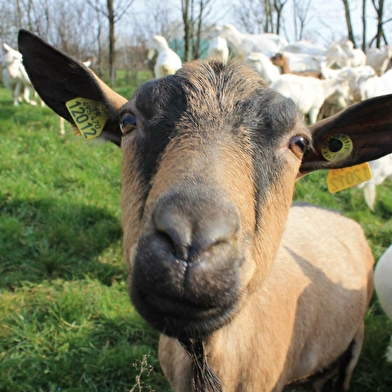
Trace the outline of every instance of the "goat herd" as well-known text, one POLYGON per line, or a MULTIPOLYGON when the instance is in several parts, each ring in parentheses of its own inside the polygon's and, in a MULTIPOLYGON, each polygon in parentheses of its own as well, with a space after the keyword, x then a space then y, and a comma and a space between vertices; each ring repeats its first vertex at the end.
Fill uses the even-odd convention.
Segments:
POLYGON ((44 102, 63 118, 78 127, 67 104, 74 101, 101 108, 104 119, 95 135, 119 145, 123 155, 122 178, 122 196, 124 256, 130 270, 129 291, 136 309, 154 327, 160 331, 159 356, 163 372, 176 392, 224 391, 228 392, 281 391, 288 385, 308 380, 316 391, 346 391, 360 354, 364 335, 364 316, 375 286, 381 305, 392 320, 392 247, 379 260, 373 280, 374 260, 362 230, 357 223, 332 211, 309 205, 291 204, 295 180, 315 170, 344 168, 374 160, 382 165, 381 159, 392 153, 392 95, 392 71, 384 72, 391 55, 390 49, 369 52, 366 56, 347 42, 326 49, 308 42, 288 43, 281 37, 269 33, 257 36, 239 33, 232 25, 216 27, 211 36, 210 59, 182 63, 163 37, 155 36, 149 48, 159 52, 155 68, 157 78, 142 85, 130 101, 115 93, 88 68, 26 30, 19 31, 19 47, 29 79, 44 102), (318 113, 323 103, 333 95, 343 110, 317 123, 318 113), (241 59, 228 60, 227 44, 241 59), (270 61, 271 56, 279 63, 284 74, 270 61), (303 117, 308 114, 311 125, 306 126, 303 117))

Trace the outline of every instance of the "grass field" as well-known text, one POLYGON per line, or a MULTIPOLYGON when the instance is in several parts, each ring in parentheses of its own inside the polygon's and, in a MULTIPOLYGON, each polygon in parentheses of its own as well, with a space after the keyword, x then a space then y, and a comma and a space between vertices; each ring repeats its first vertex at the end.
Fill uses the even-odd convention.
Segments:
MULTIPOLYGON (((127 293, 126 277, 127 272, 122 258, 120 216, 120 176, 121 154, 117 147, 109 143, 85 142, 79 137, 74 137, 68 127, 66 137, 59 138, 58 117, 47 108, 24 106, 13 107, 10 93, 0 88, 0 131, 1 137, 0 184, 0 392, 32 391, 36 392, 129 391, 134 387, 136 391, 152 389, 159 392, 171 391, 160 370, 156 351, 158 334, 147 325, 133 309, 127 293), (137 385, 135 379, 141 372, 143 385, 137 385), (155 369, 149 374, 149 365, 155 369), (147 356, 147 366, 142 360, 147 356)), ((326 173, 315 173, 301 180, 297 185, 296 198, 336 209, 360 222, 364 228, 377 259, 391 242, 392 224, 392 183, 379 187, 375 214, 370 212, 365 205, 361 191, 353 188, 334 195, 328 194, 325 182, 326 173)), ((351 390, 357 392, 392 392, 392 365, 385 363, 384 353, 392 330, 392 324, 382 312, 374 297, 366 319, 366 340, 359 364, 354 374, 351 390)), ((119 90, 125 96, 131 95, 131 89, 125 86, 125 74, 119 90)))

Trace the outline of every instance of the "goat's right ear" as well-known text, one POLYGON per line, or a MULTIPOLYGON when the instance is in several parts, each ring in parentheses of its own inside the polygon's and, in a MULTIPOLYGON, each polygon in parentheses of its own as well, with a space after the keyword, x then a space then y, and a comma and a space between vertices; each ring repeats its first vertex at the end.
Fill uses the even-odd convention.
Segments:
POLYGON ((89 132, 81 132, 87 140, 93 136, 98 136, 111 141, 117 145, 121 145, 121 131, 119 126, 118 115, 119 109, 128 101, 115 92, 95 75, 92 71, 81 62, 76 60, 50 45, 34 34, 23 29, 19 31, 18 40, 19 49, 23 57, 23 64, 36 91, 47 105, 58 114, 76 127, 81 128, 80 124, 76 124, 77 119, 84 120, 89 116, 87 120, 81 123, 89 132), (91 121, 90 112, 98 113, 99 117, 92 117, 96 121, 91 121), (70 106, 75 105, 72 116, 66 105, 70 106))
POLYGON ((305 153, 301 165, 299 177, 316 170, 323 169, 337 169, 351 166, 377 159, 392 152, 392 94, 375 97, 362 101, 309 127, 313 137, 312 148, 305 153))

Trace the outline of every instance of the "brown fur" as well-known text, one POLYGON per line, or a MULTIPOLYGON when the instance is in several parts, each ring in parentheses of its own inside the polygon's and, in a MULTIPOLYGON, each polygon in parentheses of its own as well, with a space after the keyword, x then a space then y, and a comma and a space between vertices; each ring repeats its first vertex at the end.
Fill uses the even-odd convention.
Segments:
MULTIPOLYGON (((277 258, 267 279, 251 297, 240 313, 229 326, 218 331, 212 336, 207 355, 211 366, 220 377, 226 391, 254 391, 257 385, 257 391, 280 391, 288 382, 303 379, 330 365, 349 345, 362 327, 362 319, 368 303, 367 282, 373 263, 373 258, 358 225, 334 213, 313 207, 294 207, 289 216, 288 223, 277 258), (329 248, 320 249, 313 243, 312 249, 308 248, 309 240, 315 235, 325 238, 329 233, 334 232, 329 248), (336 255, 341 237, 350 248, 343 254, 336 255), (348 316, 344 303, 358 303, 348 316), (350 265, 353 256, 365 262, 358 265, 350 265), (301 233, 296 230, 298 219, 302 220, 301 233), (357 276, 351 283, 344 275, 357 276), (329 312, 332 308, 337 312, 332 320, 329 312), (315 216, 320 219, 312 223, 315 216), (309 225, 308 232, 302 230, 309 225), (240 381, 242 389, 237 389, 240 381)), ((160 359, 165 373, 178 391, 187 391, 188 380, 182 378, 188 366, 186 354, 181 354, 182 349, 171 339, 162 335, 160 345, 160 359), (179 363, 172 363, 173 358, 179 358, 179 363)))
POLYGON ((278 53, 270 59, 273 64, 279 67, 280 67, 282 75, 283 74, 293 74, 301 76, 309 77, 313 77, 319 79, 324 79, 324 78, 321 72, 317 71, 305 71, 299 72, 291 71, 286 57, 284 54, 278 53))
MULTIPOLYGON (((369 300, 367 278, 373 264, 372 256, 360 228, 352 222, 334 213, 307 207, 296 207, 290 215, 283 242, 275 257, 290 206, 294 185, 300 162, 290 151, 282 152, 282 167, 277 181, 273 183, 259 208, 262 219, 259 230, 255 233, 256 218, 254 212, 255 190, 252 175, 251 143, 247 136, 248 129, 241 130, 242 135, 240 141, 232 140, 221 132, 224 118, 219 116, 219 111, 232 112, 236 101, 245 100, 259 82, 249 70, 244 68, 245 76, 239 71, 221 91, 221 107, 216 106, 216 96, 207 74, 198 63, 189 65, 182 71, 194 89, 190 89, 188 99, 190 114, 184 116, 178 138, 168 145, 160 161, 158 170, 144 206, 144 219, 136 223, 140 207, 130 206, 130 200, 142 200, 138 195, 138 171, 125 169, 136 165, 131 158, 135 156, 125 137, 123 178, 124 182, 123 196, 125 247, 127 260, 136 260, 128 252, 135 247, 141 232, 153 230, 150 217, 159 197, 174 188, 191 188, 197 185, 218 189, 228 202, 238 207, 242 228, 233 241, 246 258, 241 270, 241 310, 229 324, 207 338, 206 356, 210 365, 222 382, 224 391, 280 391, 288 382, 305 378, 330 365, 348 347, 362 325, 363 316, 369 300), (348 316, 345 303, 357 303, 348 316), (320 250, 314 238, 326 238, 321 244, 320 250), (339 247, 340 237, 345 237, 345 244, 339 247), (301 232, 294 229, 301 221, 301 232), (343 233, 336 233, 336 227, 343 229, 343 233), (193 131, 201 128, 200 134, 193 131)), ((176 391, 191 391, 192 378, 191 363, 182 347, 172 338, 162 335, 160 345, 160 361, 165 374, 176 391)), ((306 132, 299 121, 292 133, 306 132)), ((144 98, 136 95, 136 102, 144 98)))
POLYGON ((266 86, 257 74, 238 61, 225 64, 200 61, 187 64, 174 75, 147 83, 138 90, 132 100, 121 107, 122 101, 76 62, 28 32, 21 31, 19 47, 24 57, 27 70, 36 90, 43 93, 55 111, 63 113, 65 100, 82 95, 102 102, 113 111, 105 129, 109 139, 121 146, 123 157, 123 186, 122 199, 125 260, 130 266, 130 292, 136 307, 143 317, 161 332, 159 355, 163 371, 175 391, 277 392, 294 382, 311 378, 317 392, 330 385, 334 372, 340 373, 333 390, 347 390, 352 371, 358 359, 363 339, 363 318, 372 293, 372 254, 359 225, 335 212, 307 205, 290 206, 296 179, 314 170, 350 166, 392 152, 392 143, 390 138, 392 98, 382 97, 359 104, 342 113, 309 128, 304 126, 292 102, 266 86), (355 151, 340 160, 327 161, 320 152, 336 133, 350 135, 355 151), (121 138, 118 125, 131 112, 135 117, 134 128, 121 138), (72 75, 72 85, 64 81, 64 75, 72 75), (46 94, 49 74, 51 94, 46 94), (312 143, 306 151, 306 140, 312 143))

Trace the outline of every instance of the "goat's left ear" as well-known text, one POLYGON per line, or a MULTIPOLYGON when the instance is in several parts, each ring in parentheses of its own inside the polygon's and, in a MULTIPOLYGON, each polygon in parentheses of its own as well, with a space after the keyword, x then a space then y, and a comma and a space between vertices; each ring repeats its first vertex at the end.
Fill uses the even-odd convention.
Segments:
POLYGON ((318 169, 334 169, 346 167, 377 159, 392 152, 392 94, 366 100, 352 106, 347 109, 309 127, 313 135, 312 148, 304 154, 300 170, 299 177, 318 169))
POLYGON ((103 138, 109 140, 118 145, 121 143, 121 133, 118 118, 118 111, 127 100, 115 92, 95 75, 90 69, 83 64, 50 45, 34 34, 23 29, 19 31, 18 40, 19 49, 23 57, 23 64, 36 91, 47 105, 58 114, 73 125, 78 127, 82 134, 87 139, 98 135, 103 138))

